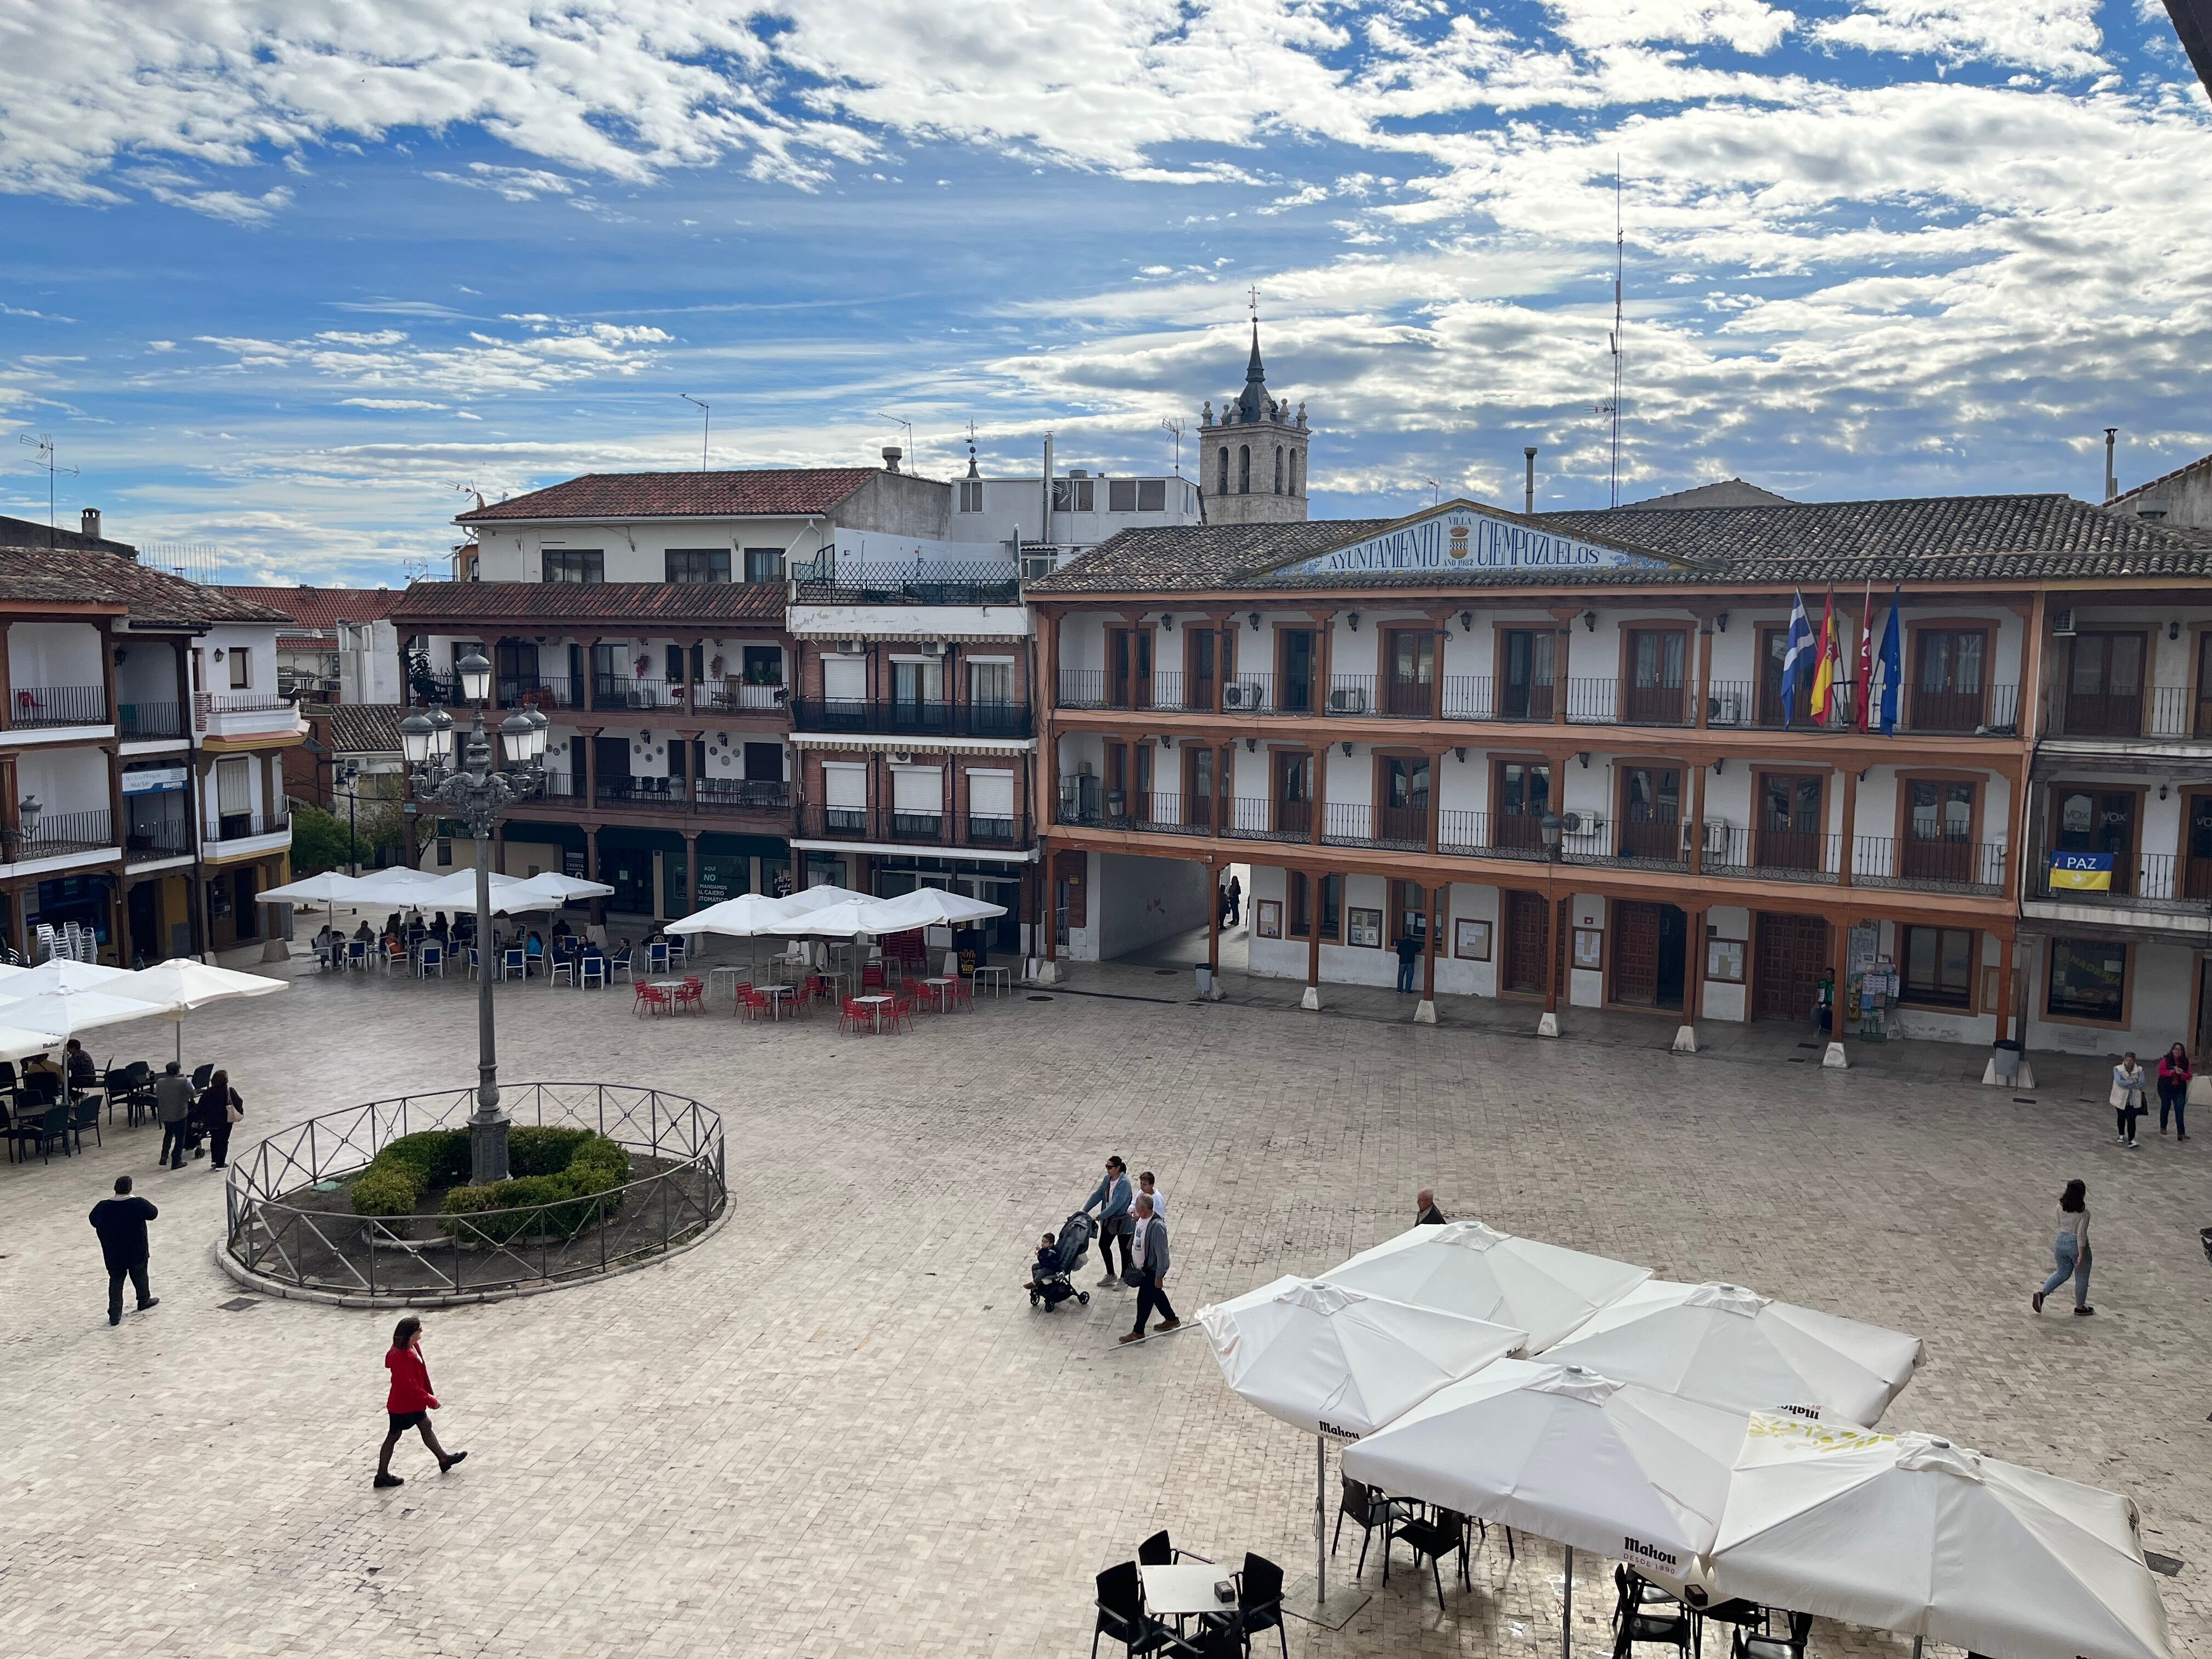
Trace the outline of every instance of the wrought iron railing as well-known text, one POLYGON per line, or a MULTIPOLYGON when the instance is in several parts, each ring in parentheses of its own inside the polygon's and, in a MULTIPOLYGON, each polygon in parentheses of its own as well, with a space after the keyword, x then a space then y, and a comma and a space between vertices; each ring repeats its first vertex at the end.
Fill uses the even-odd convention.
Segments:
POLYGON ((1021 600, 1018 568, 1011 561, 937 563, 837 561, 825 559, 794 566, 792 573, 800 602, 962 605, 1015 605, 1021 600))
POLYGON ((354 1213, 347 1187, 390 1141, 407 1133, 463 1128, 476 1102, 472 1088, 398 1097, 319 1115, 274 1133, 232 1164, 226 1188, 226 1251, 240 1267, 257 1277, 307 1289, 402 1302, 427 1296, 469 1297, 590 1278, 661 1255, 700 1237, 727 1206, 727 1176, 720 1116, 695 1100, 644 1086, 588 1083, 531 1083, 507 1087, 502 1103, 514 1124, 590 1129, 617 1141, 631 1154, 631 1180, 604 1193, 504 1209, 422 1216, 365 1216, 354 1213))
POLYGON ((88 686, 14 687, 10 699, 10 724, 17 729, 105 724, 108 718, 105 688, 97 684, 88 686))
POLYGON ((180 704, 175 702, 124 702, 118 705, 119 737, 125 742, 179 737, 184 734, 180 704))
POLYGON ((801 699, 793 702, 793 728, 801 732, 1024 738, 1031 735, 1031 714, 1027 704, 1011 702, 957 702, 945 700, 914 701, 853 699, 801 699))
POLYGON ((106 808, 71 813, 43 813, 37 818, 34 828, 0 830, 0 849, 10 863, 107 849, 113 846, 111 813, 106 808))
POLYGON ((289 830, 289 817, 288 810, 272 812, 246 811, 223 813, 203 826, 203 840, 209 842, 228 842, 269 834, 283 833, 289 830))

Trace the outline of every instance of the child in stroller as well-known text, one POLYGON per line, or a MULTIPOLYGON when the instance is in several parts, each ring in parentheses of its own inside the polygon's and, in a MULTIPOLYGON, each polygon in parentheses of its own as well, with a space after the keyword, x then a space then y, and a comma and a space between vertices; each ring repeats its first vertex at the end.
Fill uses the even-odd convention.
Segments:
POLYGON ((1048 1311, 1072 1296, 1082 1305, 1087 1305, 1090 1293, 1075 1290, 1069 1275, 1084 1265, 1097 1224, 1090 1215, 1079 1212, 1069 1218, 1057 1234, 1045 1233, 1036 1251, 1031 1279, 1026 1285, 1033 1308, 1042 1304, 1048 1311))

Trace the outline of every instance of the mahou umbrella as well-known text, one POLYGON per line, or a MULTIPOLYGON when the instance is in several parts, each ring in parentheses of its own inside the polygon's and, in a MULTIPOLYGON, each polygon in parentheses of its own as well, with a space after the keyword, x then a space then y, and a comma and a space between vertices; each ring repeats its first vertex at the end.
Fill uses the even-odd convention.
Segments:
POLYGON ((1322 1275, 1331 1284, 1419 1306, 1434 1308, 1527 1331, 1531 1352, 1543 1352, 1650 1277, 1650 1269, 1497 1231, 1478 1221, 1416 1227, 1322 1275))

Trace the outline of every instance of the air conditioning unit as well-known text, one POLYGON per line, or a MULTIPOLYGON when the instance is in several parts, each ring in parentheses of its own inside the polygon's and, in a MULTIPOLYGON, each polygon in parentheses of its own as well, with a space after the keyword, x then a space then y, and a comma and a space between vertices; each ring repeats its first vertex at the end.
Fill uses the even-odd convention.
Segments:
POLYGON ((889 751, 888 759, 892 765, 909 765, 914 763, 915 756, 909 751, 889 751))
POLYGON ((2056 637, 2074 637, 2076 632, 2073 611, 2069 607, 2051 613, 2051 631, 2056 637))
POLYGON ((1562 834, 1569 836, 1579 836, 1589 832, 1592 827, 1592 816, 1578 812, 1570 811, 1560 815, 1562 834))
POLYGON ((943 657, 946 648, 945 642, 941 640, 932 639, 923 641, 921 648, 924 654, 932 657, 943 657))
POLYGON ((1364 690, 1355 687, 1334 688, 1328 694, 1328 708, 1329 713, 1336 714, 1364 714, 1366 711, 1366 698, 1364 690))
POLYGON ((836 649, 839 653, 848 655, 860 655, 865 653, 865 641, 859 639, 841 639, 836 641, 836 649))
POLYGON ((1257 682, 1236 682, 1224 684, 1223 688, 1223 708, 1226 712, 1253 712, 1261 708, 1263 700, 1263 689, 1257 682))
POLYGON ((1709 699, 1708 720, 1712 724, 1733 726, 1741 724, 1741 702, 1737 694, 1729 693, 1713 696, 1709 699))
POLYGON ((1080 777, 1091 776, 1096 775, 1093 763, 1084 759, 1077 763, 1077 775, 1080 777))
POLYGON ((1729 845, 1730 826, 1726 821, 1707 820, 1704 827, 1705 842, 1704 849, 1706 855, 1718 857, 1725 856, 1729 845))

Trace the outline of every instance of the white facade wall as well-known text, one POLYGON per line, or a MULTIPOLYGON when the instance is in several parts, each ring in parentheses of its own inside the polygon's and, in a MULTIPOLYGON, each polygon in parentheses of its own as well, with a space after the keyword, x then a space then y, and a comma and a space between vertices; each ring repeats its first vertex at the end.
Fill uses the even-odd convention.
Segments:
POLYGON ((94 627, 83 623, 17 622, 7 626, 11 690, 100 688, 105 684, 100 656, 100 635, 94 627))

